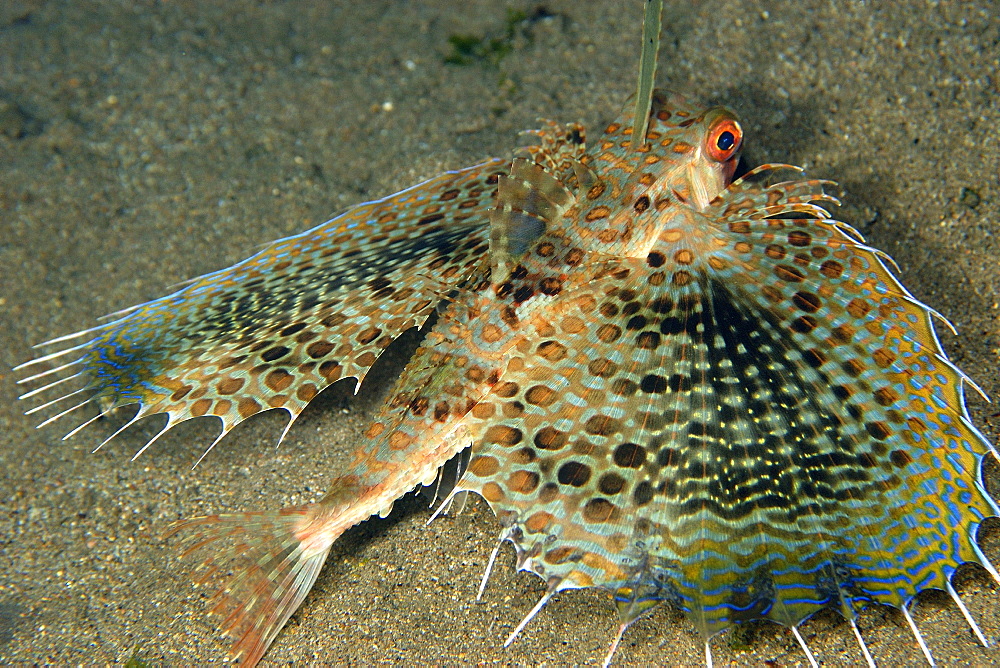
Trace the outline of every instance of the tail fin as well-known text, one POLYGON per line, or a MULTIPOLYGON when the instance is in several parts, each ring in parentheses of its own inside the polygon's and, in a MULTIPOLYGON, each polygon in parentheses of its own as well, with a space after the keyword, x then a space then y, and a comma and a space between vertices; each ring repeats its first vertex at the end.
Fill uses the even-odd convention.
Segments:
POLYGON ((229 578, 211 599, 211 612, 222 617, 221 629, 236 640, 229 654, 231 659, 240 659, 242 665, 253 666, 258 662, 286 622, 299 606, 312 587, 333 542, 317 541, 309 533, 312 506, 299 506, 272 512, 231 514, 200 517, 174 522, 164 537, 185 532, 182 557, 209 545, 215 550, 203 563, 198 583, 203 584, 217 573, 229 571, 229 578))

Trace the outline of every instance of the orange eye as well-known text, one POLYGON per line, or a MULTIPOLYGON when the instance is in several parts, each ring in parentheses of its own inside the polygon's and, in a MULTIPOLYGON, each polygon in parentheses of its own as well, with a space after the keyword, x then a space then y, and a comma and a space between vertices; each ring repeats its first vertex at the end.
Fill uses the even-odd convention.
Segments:
POLYGON ((718 162, 725 162, 731 159, 738 151, 741 145, 743 135, 739 123, 733 118, 724 117, 720 119, 711 126, 706 141, 706 151, 709 157, 718 162))

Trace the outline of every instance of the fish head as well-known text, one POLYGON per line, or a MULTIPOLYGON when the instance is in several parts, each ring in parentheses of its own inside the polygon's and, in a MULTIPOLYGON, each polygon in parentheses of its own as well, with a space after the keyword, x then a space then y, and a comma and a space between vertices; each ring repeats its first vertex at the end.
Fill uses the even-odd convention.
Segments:
POLYGON ((653 94, 645 140, 640 146, 633 143, 634 102, 627 104, 617 119, 610 123, 582 161, 590 170, 591 179, 577 200, 577 206, 569 210, 581 241, 593 250, 624 256, 645 256, 665 225, 678 226, 680 217, 693 225, 699 222, 714 200, 724 193, 733 181, 743 142, 743 131, 736 114, 722 107, 704 107, 689 102, 679 95, 657 89, 653 94))
POLYGON ((740 156, 743 140, 743 131, 737 116, 731 111, 723 107, 700 108, 679 96, 657 91, 653 99, 645 145, 637 149, 645 154, 640 164, 645 164, 638 182, 645 180, 658 197, 650 197, 654 201, 667 197, 676 203, 702 211, 732 182, 740 156))

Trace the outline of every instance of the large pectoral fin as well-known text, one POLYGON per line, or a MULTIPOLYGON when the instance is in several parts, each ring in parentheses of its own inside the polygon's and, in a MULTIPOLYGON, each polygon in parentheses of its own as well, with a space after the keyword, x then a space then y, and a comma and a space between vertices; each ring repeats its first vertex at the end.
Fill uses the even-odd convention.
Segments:
MULTIPOLYGON (((906 294, 874 252, 825 219, 776 219, 746 211, 721 217, 714 241, 701 256, 686 248, 663 246, 656 258, 610 260, 589 285, 569 291, 538 316, 538 337, 524 342, 512 356, 504 376, 475 412, 473 457, 459 488, 480 493, 496 512, 518 554, 518 565, 545 578, 550 591, 598 585, 614 592, 624 625, 663 600, 685 611, 707 637, 741 620, 770 619, 792 627, 824 606, 851 617, 869 600, 901 607, 929 586, 946 589, 958 564, 982 560, 974 536, 981 521, 998 510, 978 481, 979 465, 991 447, 964 414, 962 376, 947 359, 934 336, 929 311, 906 294)), ((760 196, 780 214, 780 192, 760 196)), ((781 192, 814 189, 803 181, 802 187, 776 186, 781 192)))
MULTIPOLYGON (((128 310, 104 325, 47 343, 42 350, 56 350, 22 366, 35 374, 21 382, 44 385, 26 394, 44 402, 31 411, 46 416, 43 424, 69 414, 87 416, 83 408, 94 403, 103 411, 130 404, 141 405, 134 419, 164 412, 168 417, 167 429, 184 420, 205 415, 220 417, 224 434, 241 421, 263 410, 282 408, 295 418, 313 397, 330 384, 344 377, 362 378, 380 354, 403 331, 422 324, 439 302, 471 276, 488 252, 489 217, 498 179, 505 171, 503 161, 493 160, 463 171, 448 173, 380 201, 363 204, 312 230, 276 242, 238 265, 198 278, 177 292, 128 310)), ((76 430, 88 422, 78 418, 76 430)))

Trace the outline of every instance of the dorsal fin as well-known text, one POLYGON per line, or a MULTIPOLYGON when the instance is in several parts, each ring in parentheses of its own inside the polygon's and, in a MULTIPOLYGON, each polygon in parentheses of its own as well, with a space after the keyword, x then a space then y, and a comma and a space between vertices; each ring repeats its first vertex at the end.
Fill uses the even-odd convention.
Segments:
POLYGON ((539 143, 525 148, 527 157, 563 183, 566 187, 579 193, 588 191, 599 179, 596 173, 582 161, 587 154, 584 127, 577 123, 562 125, 546 119, 541 119, 544 126, 537 130, 528 131, 523 134, 537 138, 539 143))
POLYGON ((645 143, 654 84, 661 27, 662 0, 646 0, 644 16, 643 38, 634 114, 633 119, 633 149, 638 149, 644 147, 645 143))
POLYGON ((491 214, 490 251, 495 280, 500 280, 504 272, 525 253, 533 242, 545 232, 548 224, 560 216, 576 198, 563 183, 540 166, 527 159, 516 158, 512 164, 509 176, 500 176, 498 183, 497 203, 491 214))

